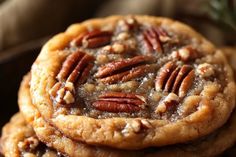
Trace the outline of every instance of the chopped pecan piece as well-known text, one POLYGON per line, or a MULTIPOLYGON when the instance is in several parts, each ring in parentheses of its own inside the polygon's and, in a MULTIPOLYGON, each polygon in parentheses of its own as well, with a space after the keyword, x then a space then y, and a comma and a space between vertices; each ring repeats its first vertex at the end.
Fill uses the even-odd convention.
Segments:
POLYGON ((37 137, 33 136, 31 137, 25 138, 24 141, 20 141, 18 144, 19 149, 23 151, 32 151, 36 149, 36 148, 39 144, 39 139, 38 141, 37 137))
POLYGON ((75 92, 74 85, 75 84, 79 85, 85 82, 93 66, 94 57, 87 54, 83 52, 77 51, 68 56, 63 64, 61 69, 56 78, 57 78, 59 82, 58 82, 54 85, 50 91, 50 95, 52 96, 55 101, 61 104, 70 104, 74 102, 75 101, 74 96, 75 92))
POLYGON ((77 37, 70 42, 70 46, 82 46, 82 41, 85 35, 88 34, 88 31, 83 31, 85 32, 80 33, 77 37))
POLYGON ((193 68, 189 65, 178 66, 174 63, 173 62, 169 62, 165 64, 163 68, 161 68, 159 73, 156 79, 155 86, 156 90, 159 91, 163 90, 167 92, 172 92, 177 94, 181 97, 183 97, 186 95, 188 90, 191 86, 193 82, 195 76, 193 68))
POLYGON ((175 58, 176 58, 185 62, 190 61, 197 58, 199 55, 196 50, 189 46, 185 46, 187 47, 184 47, 175 51, 172 52, 172 57, 175 58))
POLYGON ((129 17, 125 19, 120 20, 118 23, 118 31, 120 32, 124 32, 122 31, 126 32, 134 30, 137 28, 138 24, 137 20, 132 16, 129 17))
POLYGON ((109 54, 122 54, 133 53, 135 52, 137 47, 136 48, 137 44, 136 41, 132 39, 128 39, 130 40, 127 40, 123 42, 115 42, 114 44, 110 45, 108 45, 102 48, 101 51, 102 53, 109 54))
POLYGON ((145 107, 144 105, 146 102, 145 98, 143 96, 131 93, 113 92, 107 92, 99 96, 98 100, 92 103, 92 106, 96 108, 98 110, 104 111, 117 113, 118 112, 133 112, 138 111, 144 108, 145 107))
POLYGON ((119 41, 123 41, 128 39, 129 37, 130 39, 131 34, 127 32, 123 32, 119 33, 116 37, 116 40, 119 41))
POLYGON ((150 28, 144 29, 142 33, 144 44, 145 48, 148 53, 158 52, 159 53, 163 53, 162 41, 163 42, 165 42, 170 39, 169 38, 168 34, 161 28, 156 27, 152 27, 150 28))
POLYGON ((207 63, 203 63, 203 64, 198 65, 197 70, 196 70, 198 74, 202 77, 207 78, 205 77, 209 77, 215 74, 215 72, 214 68, 211 64, 207 63))
POLYGON ((63 83, 59 82, 57 82, 52 88, 49 93, 56 102, 62 104, 70 104, 74 103, 75 99, 74 96, 75 92, 74 85, 70 82, 63 83))
POLYGON ((117 61, 110 63, 107 64, 99 68, 97 74, 96 72, 95 77, 100 78, 100 81, 104 83, 109 83, 107 84, 115 83, 119 81, 126 81, 130 80, 134 78, 140 77, 144 75, 149 72, 154 70, 154 66, 146 63, 148 63, 153 62, 153 58, 149 56, 137 56, 132 58, 121 60, 122 61, 117 61))
POLYGON ((175 94, 173 93, 169 93, 167 97, 158 105, 155 111, 157 113, 163 113, 165 112, 170 108, 177 105, 179 101, 179 97, 175 94))
POLYGON ((118 43, 114 43, 113 45, 109 45, 104 47, 102 50, 102 51, 106 53, 109 52, 107 53, 121 54, 126 52, 125 49, 126 49, 126 45, 118 43))
POLYGON ((137 119, 133 120, 132 122, 125 124, 127 125, 123 128, 122 133, 124 134, 128 134, 133 132, 137 133, 141 133, 144 129, 145 130, 149 129, 153 127, 150 121, 146 119, 141 119, 143 120, 137 119))

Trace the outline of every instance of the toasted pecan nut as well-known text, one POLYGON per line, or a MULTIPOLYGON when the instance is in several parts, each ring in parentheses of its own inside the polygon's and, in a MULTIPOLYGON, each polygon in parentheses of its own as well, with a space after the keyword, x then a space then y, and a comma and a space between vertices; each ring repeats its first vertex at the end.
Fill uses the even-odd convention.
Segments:
POLYGON ((78 46, 82 46, 86 48, 95 48, 103 46, 110 43, 112 35, 112 32, 108 31, 94 30, 90 32, 86 32, 82 33, 76 38, 71 42, 71 45, 78 46))
POLYGON ((97 101, 93 103, 93 106, 97 109, 101 111, 114 112, 114 113, 121 112, 133 112, 141 110, 141 108, 140 107, 129 104, 123 103, 119 103, 111 101, 97 101))
POLYGON ((131 40, 128 40, 124 43, 120 43, 118 42, 111 45, 106 45, 108 46, 103 47, 101 51, 105 54, 121 54, 134 53, 136 49, 135 50, 136 46, 135 41, 131 40))
POLYGON ((100 81, 104 83, 109 83, 107 84, 115 83, 119 81, 128 81, 134 78, 138 78, 138 77, 142 76, 147 73, 153 71, 155 66, 153 66, 146 63, 148 63, 153 62, 153 58, 149 56, 138 56, 128 59, 124 59, 120 61, 116 61, 111 63, 109 63, 99 68, 97 74, 96 72, 95 77, 100 78, 100 81))
POLYGON ((113 92, 107 92, 99 96, 98 100, 94 101, 92 105, 97 109, 102 111, 113 112, 133 112, 141 110, 146 102, 145 98, 143 96, 131 93, 113 92))
MULTIPOLYGON (((170 75, 170 71, 171 73, 175 68, 176 70, 177 65, 172 62, 169 62, 165 64, 161 69, 159 75, 157 75, 155 83, 155 88, 157 91, 161 91, 164 87, 165 83, 168 82, 167 80, 170 75)), ((171 77, 170 79, 172 79, 171 77)))
POLYGON ((123 72, 113 75, 100 79, 101 82, 110 84, 118 82, 125 82, 135 78, 138 78, 145 75, 147 73, 154 71, 154 70, 156 66, 154 65, 143 65, 136 67, 131 69, 131 70, 123 72))
POLYGON ((171 57, 175 59, 176 58, 184 62, 187 62, 195 59, 201 55, 196 51, 198 50, 196 50, 190 46, 186 46, 184 47, 183 47, 177 50, 173 51, 171 55, 173 56, 171 57))
POLYGON ((175 94, 173 93, 169 93, 167 97, 165 97, 165 98, 157 107, 155 111, 157 113, 163 113, 165 112, 170 108, 177 105, 179 102, 179 97, 175 94))
POLYGON ((21 140, 18 144, 18 148, 22 151, 31 151, 35 149, 36 149, 36 148, 39 144, 40 142, 36 136, 33 136, 26 138, 22 141, 21 140))
POLYGON ((201 77, 206 78, 211 76, 215 74, 215 72, 214 68, 211 64, 205 63, 198 65, 197 69, 196 70, 196 71, 201 77))
POLYGON ((91 65, 94 60, 94 57, 87 54, 83 52, 79 51, 75 52, 72 53, 72 54, 68 56, 63 64, 61 69, 56 78, 61 82, 66 81, 74 83, 77 81, 79 83, 83 83, 83 81, 88 75, 92 67, 91 65), (85 78, 80 76, 85 76, 85 78), (85 73, 87 74, 84 74, 85 73))
POLYGON ((155 83, 155 89, 158 91, 172 92, 177 94, 181 97, 184 97, 187 93, 188 90, 191 86, 193 82, 195 76, 193 68, 189 65, 178 66, 173 62, 168 62, 161 68, 159 73, 157 76, 155 83))
POLYGON ((80 34, 74 39, 70 42, 70 46, 82 46, 82 41, 85 35, 88 34, 88 31, 85 31, 80 34))
POLYGON ((129 17, 125 19, 120 20, 118 23, 118 25, 119 31, 123 32, 135 30, 137 28, 138 24, 137 20, 132 16, 129 17))
POLYGON ((50 91, 50 94, 54 100, 58 103, 63 104, 70 104, 74 103, 75 99, 74 97, 75 93, 75 84, 78 85, 84 83, 88 77, 89 73, 93 66, 94 57, 83 52, 79 51, 77 51, 68 56, 63 64, 61 69, 58 74, 56 78, 57 78, 59 82, 58 82, 54 85, 50 91))
POLYGON ((95 48, 103 46, 110 43, 112 34, 113 33, 109 31, 105 31, 95 30, 91 32, 90 32, 86 35, 83 37, 82 44, 85 48, 95 48))
POLYGON ((70 104, 74 103, 75 99, 74 97, 75 93, 75 91, 73 83, 69 82, 64 83, 58 82, 51 88, 51 89, 49 93, 51 96, 57 103, 62 104, 70 104))
POLYGON ((160 53, 164 53, 163 52, 162 42, 165 42, 169 40, 170 38, 166 32, 161 28, 157 27, 150 27, 152 28, 148 28, 144 29, 142 33, 143 39, 145 46, 147 52, 150 53, 156 52, 160 53))
MULTIPOLYGON (((172 88, 172 92, 176 93, 177 92, 178 92, 180 88, 179 88, 183 82, 184 78, 187 76, 188 76, 189 73, 192 69, 192 67, 188 65, 183 65, 179 71, 177 76, 175 80, 172 88)), ((185 82, 188 84, 192 84, 192 82, 185 82)))
POLYGON ((191 87, 194 80, 195 76, 194 70, 191 70, 186 76, 183 80, 179 88, 178 94, 180 97, 184 97, 187 93, 188 89, 191 87))
POLYGON ((149 62, 153 61, 153 58, 149 56, 136 56, 136 57, 125 59, 122 60, 109 63, 99 68, 97 73, 94 75, 99 78, 106 76, 112 72, 118 70, 120 70, 129 66, 131 66, 147 62, 149 62))
POLYGON ((67 57, 62 66, 62 67, 59 72, 56 78, 60 81, 66 81, 67 78, 70 73, 73 69, 74 65, 83 57, 84 53, 79 51, 74 53, 73 53, 67 57))

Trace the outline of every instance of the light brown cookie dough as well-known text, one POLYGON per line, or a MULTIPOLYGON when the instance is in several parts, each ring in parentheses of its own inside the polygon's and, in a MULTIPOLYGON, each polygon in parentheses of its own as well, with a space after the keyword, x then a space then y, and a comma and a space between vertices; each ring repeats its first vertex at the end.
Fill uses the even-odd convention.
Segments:
POLYGON ((31 101, 29 88, 30 74, 26 75, 28 76, 25 76, 21 84, 21 86, 19 90, 19 101, 18 99, 19 107, 21 112, 24 116, 27 122, 32 125, 35 131, 36 136, 48 146, 53 148, 58 151, 71 157, 109 157, 140 157, 144 155, 144 152, 139 151, 141 152, 122 150, 117 150, 115 149, 102 147, 92 146, 79 142, 74 141, 68 138, 61 133, 53 127, 48 124, 40 115, 39 111, 34 106, 31 101))
POLYGON ((52 149, 47 147, 46 145, 39 141, 34 132, 31 126, 27 124, 26 123, 22 115, 23 114, 17 113, 11 118, 10 122, 6 124, 3 128, 2 133, 1 142, 0 142, 2 154, 6 157, 62 157, 64 156, 59 153, 58 153, 52 149))
POLYGON ((215 49, 213 45, 189 27, 179 22, 164 18, 144 16, 114 16, 106 18, 89 20, 69 27, 66 31, 52 38, 44 47, 32 67, 32 75, 30 91, 33 104, 36 106, 42 116, 46 120, 66 136, 74 140, 94 145, 101 145, 125 149, 139 149, 154 146, 162 146, 187 142, 204 136, 211 133, 225 123, 233 110, 235 103, 235 86, 232 72, 222 52, 215 49))
POLYGON ((34 128, 36 132, 37 137, 45 142, 49 146, 61 152, 70 156, 77 157, 86 157, 90 156, 107 157, 107 156, 112 157, 138 156, 142 156, 169 157, 187 156, 192 157, 192 156, 201 157, 214 156, 220 154, 228 148, 233 145, 236 140, 236 134, 233 133, 236 131, 236 115, 234 111, 226 124, 220 128, 209 135, 200 139, 187 143, 183 144, 179 144, 171 146, 167 146, 158 148, 148 148, 134 151, 120 150, 108 148, 91 146, 78 142, 76 142, 64 136, 53 127, 48 124, 44 120, 31 102, 30 94, 29 89, 29 85, 30 75, 24 77, 19 92, 19 103, 20 109, 24 116, 27 120, 34 128))
MULTIPOLYGON (((167 147, 161 151, 160 151, 149 156, 152 157, 165 155, 163 156, 173 157, 180 156, 191 157, 206 156, 204 157, 211 156, 215 156, 226 150, 226 148, 230 148, 230 149, 223 153, 222 156, 234 156, 235 154, 236 146, 235 148, 236 136, 236 111, 234 110, 226 124, 222 127, 213 133, 208 137, 205 139, 200 140, 200 144, 196 142, 195 144, 192 144, 188 146, 183 146, 176 148, 175 146, 167 147), (234 146, 231 148, 229 147, 234 146)), ((220 49, 224 54, 233 70, 235 81, 236 79, 236 48, 234 47, 222 47, 224 48, 220 48, 220 49)))

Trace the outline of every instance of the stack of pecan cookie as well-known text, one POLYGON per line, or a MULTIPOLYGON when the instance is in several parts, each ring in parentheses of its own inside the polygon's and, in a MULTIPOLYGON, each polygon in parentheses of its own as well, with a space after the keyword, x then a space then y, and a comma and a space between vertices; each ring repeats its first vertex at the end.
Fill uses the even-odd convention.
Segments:
MULTIPOLYGON (((164 18, 145 16, 113 16, 106 18, 89 20, 69 27, 66 31, 55 36, 45 44, 30 71, 24 78, 20 86, 18 103, 20 110, 3 129, 1 141, 1 152, 7 157, 21 156, 28 157, 38 156, 49 157, 53 156, 88 157, 95 157, 168 156, 213 156, 221 153, 234 144, 236 140, 236 115, 233 111, 235 104, 235 84, 232 70, 224 54, 191 28, 179 22, 164 18)), ((228 56, 233 56, 233 53, 227 53, 228 56)))

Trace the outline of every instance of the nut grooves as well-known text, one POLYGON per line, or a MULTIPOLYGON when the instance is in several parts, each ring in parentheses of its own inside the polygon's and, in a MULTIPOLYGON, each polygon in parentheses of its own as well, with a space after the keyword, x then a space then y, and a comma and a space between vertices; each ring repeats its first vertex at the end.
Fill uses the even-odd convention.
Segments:
POLYGON ((149 53, 157 52, 159 53, 163 53, 162 41, 163 42, 164 42, 168 40, 169 38, 167 34, 163 29, 156 27, 152 27, 150 28, 144 29, 142 33, 144 43, 146 51, 149 53))
POLYGON ((98 100, 97 100, 94 102, 93 102, 92 106, 98 110, 102 111, 113 112, 117 113, 118 112, 133 112, 138 111, 144 108, 144 105, 146 101, 144 97, 143 96, 131 93, 113 92, 107 92, 99 96, 98 100))
POLYGON ((155 88, 157 91, 161 91, 170 92, 178 94, 179 97, 184 97, 187 93, 188 90, 191 86, 193 82, 195 76, 193 68, 189 65, 178 66, 173 62, 168 62, 161 68, 159 73, 157 77, 156 76, 155 88))
POLYGON ((61 69, 58 74, 56 78, 57 78, 59 82, 58 82, 54 85, 50 91, 50 95, 52 96, 55 101, 61 104, 70 104, 74 102, 75 100, 74 96, 75 94, 75 90, 74 88, 75 84, 78 85, 84 83, 88 77, 91 69, 92 69, 93 65, 94 57, 80 51, 77 51, 68 56, 63 64, 61 69))
POLYGON ((149 56, 136 56, 136 57, 120 60, 122 61, 117 61, 109 63, 99 68, 97 74, 96 72, 95 77, 100 78, 100 81, 104 83, 110 84, 119 82, 119 81, 123 82, 131 80, 131 79, 140 77, 144 75, 149 72, 153 71, 154 70, 154 66, 147 63, 151 63, 153 62, 153 58, 149 56))
POLYGON ((112 34, 112 32, 108 31, 94 30, 93 31, 85 33, 82 34, 75 39, 72 43, 74 43, 74 45, 81 46, 81 45, 85 48, 97 48, 105 45, 110 43, 112 34))
POLYGON ((57 79, 60 81, 65 81, 79 84, 84 83, 84 82, 88 76, 89 73, 93 65, 94 57, 83 52, 79 51, 75 52, 74 52, 69 56, 67 58, 63 64, 61 69, 58 75, 57 74, 57 79), (83 77, 84 76, 86 77, 83 77))

